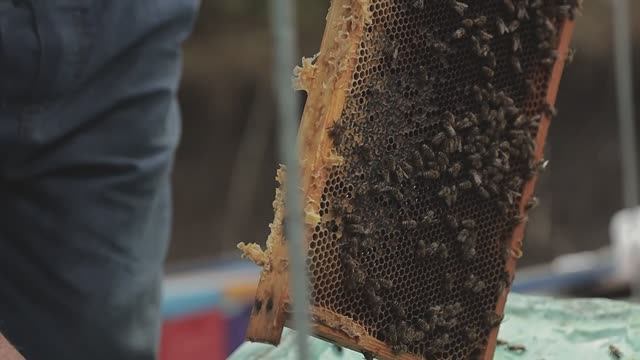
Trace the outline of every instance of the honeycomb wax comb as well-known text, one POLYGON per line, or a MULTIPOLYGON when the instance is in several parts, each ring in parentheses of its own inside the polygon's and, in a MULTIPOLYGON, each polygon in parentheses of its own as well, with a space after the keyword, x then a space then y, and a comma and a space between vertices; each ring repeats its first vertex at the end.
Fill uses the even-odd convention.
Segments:
MULTIPOLYGON (((542 158, 547 129, 556 112, 554 104, 563 68, 570 55, 569 45, 574 19, 582 5, 576 0, 332 0, 319 54, 296 69, 296 86, 308 93, 299 135, 304 200, 305 238, 310 292, 312 328, 315 335, 381 359, 489 359, 493 356, 498 328, 513 277, 516 259, 520 257, 527 211, 536 204, 533 194, 537 173, 547 165, 542 158)), ((291 311, 288 277, 287 243, 282 230, 285 213, 282 187, 276 189, 275 216, 265 251, 256 245, 239 245, 246 255, 263 267, 247 334, 249 340, 277 344, 291 311)), ((282 168, 277 178, 281 185, 287 179, 282 168)))

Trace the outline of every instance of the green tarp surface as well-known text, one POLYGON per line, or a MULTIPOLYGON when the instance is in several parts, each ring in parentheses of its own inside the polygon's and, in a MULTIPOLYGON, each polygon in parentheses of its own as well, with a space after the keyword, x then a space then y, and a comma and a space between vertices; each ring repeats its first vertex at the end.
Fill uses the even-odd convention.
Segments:
MULTIPOLYGON (((505 315, 498 338, 509 343, 525 345, 526 350, 520 353, 509 351, 505 345, 498 347, 494 358, 501 360, 529 360, 574 359, 583 360, 616 359, 610 352, 610 345, 621 351, 623 360, 640 360, 640 305, 624 302, 596 299, 557 299, 510 294, 505 315)), ((269 360, 296 359, 293 331, 285 330, 279 347, 254 343, 246 343, 230 356, 229 360, 241 360, 264 359, 269 360)), ((362 354, 347 350, 340 352, 332 344, 311 337, 308 341, 312 359, 343 360, 363 360, 362 354)))

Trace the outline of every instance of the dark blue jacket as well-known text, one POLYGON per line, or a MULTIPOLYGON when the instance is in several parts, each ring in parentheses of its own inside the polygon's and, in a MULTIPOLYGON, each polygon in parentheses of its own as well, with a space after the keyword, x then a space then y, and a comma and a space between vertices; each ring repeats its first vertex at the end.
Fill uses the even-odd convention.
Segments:
POLYGON ((176 93, 181 69, 180 46, 191 30, 197 8, 197 0, 0 0, 0 331, 30 360, 109 360, 154 359, 159 332, 159 287, 170 230, 170 169, 179 137, 180 119, 176 93))

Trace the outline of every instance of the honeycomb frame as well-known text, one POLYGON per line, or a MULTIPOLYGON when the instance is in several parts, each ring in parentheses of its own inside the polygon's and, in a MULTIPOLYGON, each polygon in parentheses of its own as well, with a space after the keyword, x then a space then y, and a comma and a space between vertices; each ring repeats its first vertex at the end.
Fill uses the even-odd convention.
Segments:
MULTIPOLYGON (((296 86, 308 93, 299 136, 305 207, 305 240, 311 252, 307 262, 311 279, 312 299, 312 329, 315 335, 353 349, 384 359, 458 358, 482 357, 490 360, 495 350, 498 326, 482 330, 476 349, 462 345, 452 350, 434 351, 426 345, 400 351, 391 343, 381 327, 375 324, 385 320, 371 320, 371 315, 364 315, 367 304, 361 301, 364 295, 348 294, 337 286, 345 280, 324 280, 326 271, 322 271, 327 256, 311 257, 315 246, 330 246, 340 241, 340 234, 330 239, 328 227, 337 217, 327 204, 336 200, 327 200, 327 191, 337 186, 333 173, 351 159, 348 150, 344 150, 336 137, 335 130, 348 114, 358 114, 366 111, 349 109, 354 104, 365 104, 371 95, 370 89, 364 91, 364 100, 354 100, 359 85, 373 79, 361 74, 362 58, 367 55, 362 46, 363 42, 394 43, 386 38, 371 40, 379 27, 380 17, 394 11, 405 11, 405 19, 397 22, 407 22, 407 9, 419 2, 396 0, 332 0, 319 56, 303 60, 303 67, 296 69, 297 80, 296 86), (318 301, 322 292, 341 299, 349 298, 346 305, 337 305, 336 301, 318 301), (393 4, 396 10, 389 10, 379 4, 393 4), (353 310, 353 302, 361 302, 360 310, 353 310), (318 237, 326 238, 323 244, 318 244, 318 237), (317 281, 324 281, 330 285, 317 285, 317 281)), ((274 204, 275 216, 266 251, 241 245, 246 254, 263 267, 247 335, 248 340, 277 344, 290 311, 287 251, 282 229, 284 214, 283 189, 278 188, 274 204)), ((573 19, 563 19, 557 26, 559 30, 555 48, 559 56, 543 71, 536 65, 524 64, 526 77, 535 79, 537 102, 528 99, 535 95, 520 95, 517 104, 526 107, 554 104, 573 29, 573 19)), ((503 314, 510 281, 513 277, 517 259, 520 255, 526 222, 522 221, 506 229, 505 239, 497 232, 489 234, 498 245, 503 241, 508 256, 499 255, 495 251, 478 249, 480 253, 491 253, 493 257, 481 271, 496 271, 496 266, 500 268, 500 274, 492 275, 493 282, 504 273, 509 274, 506 286, 498 287, 497 297, 488 299, 481 309, 491 308, 498 319, 503 314)), ((535 149, 531 157, 537 163, 543 158, 543 148, 551 118, 550 114, 544 113, 534 131, 535 149)), ((514 208, 523 219, 533 195, 537 175, 533 174, 523 185, 514 208)), ((387 49, 380 47, 376 49, 382 63, 402 59, 400 46, 387 49)), ((489 223, 499 216, 486 209, 489 219, 478 218, 482 224, 489 223)), ((476 200, 463 201, 459 208, 473 207, 476 200)), ((277 179, 280 184, 286 181, 285 171, 279 171, 277 179)), ((516 75, 505 75, 504 83, 515 82, 516 75)), ((457 264, 454 259, 453 266, 468 272, 469 266, 457 264)), ((435 271, 437 276, 446 275, 446 266, 435 271)), ((398 145, 389 140, 387 151, 392 151, 398 145)), ((334 268, 344 271, 345 263, 338 263, 334 268)), ((408 38, 408 31, 403 29, 401 37, 408 38)), ((454 338, 461 342, 458 327, 454 338)), ((472 299, 470 307, 482 300, 472 299)), ((443 237, 435 233, 427 237, 443 237)), ((377 68, 389 65, 380 64, 372 67, 377 68)), ((355 143, 353 135, 347 142, 355 143)), ((435 136, 426 129, 429 138, 435 136)), ((407 268, 398 271, 408 273, 407 268)), ((405 62, 423 61, 413 59, 405 62)), ((359 122, 361 128, 367 127, 359 122)))

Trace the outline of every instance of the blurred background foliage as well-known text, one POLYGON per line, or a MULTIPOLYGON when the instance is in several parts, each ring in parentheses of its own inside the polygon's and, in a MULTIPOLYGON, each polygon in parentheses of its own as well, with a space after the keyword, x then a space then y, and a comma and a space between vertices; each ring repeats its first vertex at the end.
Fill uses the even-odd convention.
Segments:
MULTIPOLYGON (((183 139, 178 153, 174 179, 175 206, 174 231, 169 263, 237 255, 234 245, 240 241, 264 243, 272 216, 275 170, 277 165, 275 141, 275 110, 271 86, 271 45, 267 1, 249 0, 203 0, 200 17, 192 37, 185 45, 185 71, 180 95, 184 117, 183 139)), ((613 74, 610 0, 585 0, 585 15, 578 20, 574 43, 577 52, 575 62, 566 70, 557 105, 561 113, 551 126, 547 157, 551 160, 550 170, 544 174, 538 188, 541 206, 532 213, 521 264, 526 265, 548 261, 560 254, 597 248, 608 244, 608 225, 611 215, 621 207, 619 150, 613 74)), ((298 23, 300 55, 310 56, 318 52, 329 0, 298 0, 298 23)), ((640 70, 639 22, 634 25, 634 64, 640 70)), ((640 16, 640 3, 633 2, 632 20, 640 16)), ((640 77, 636 74, 634 84, 640 77)))

